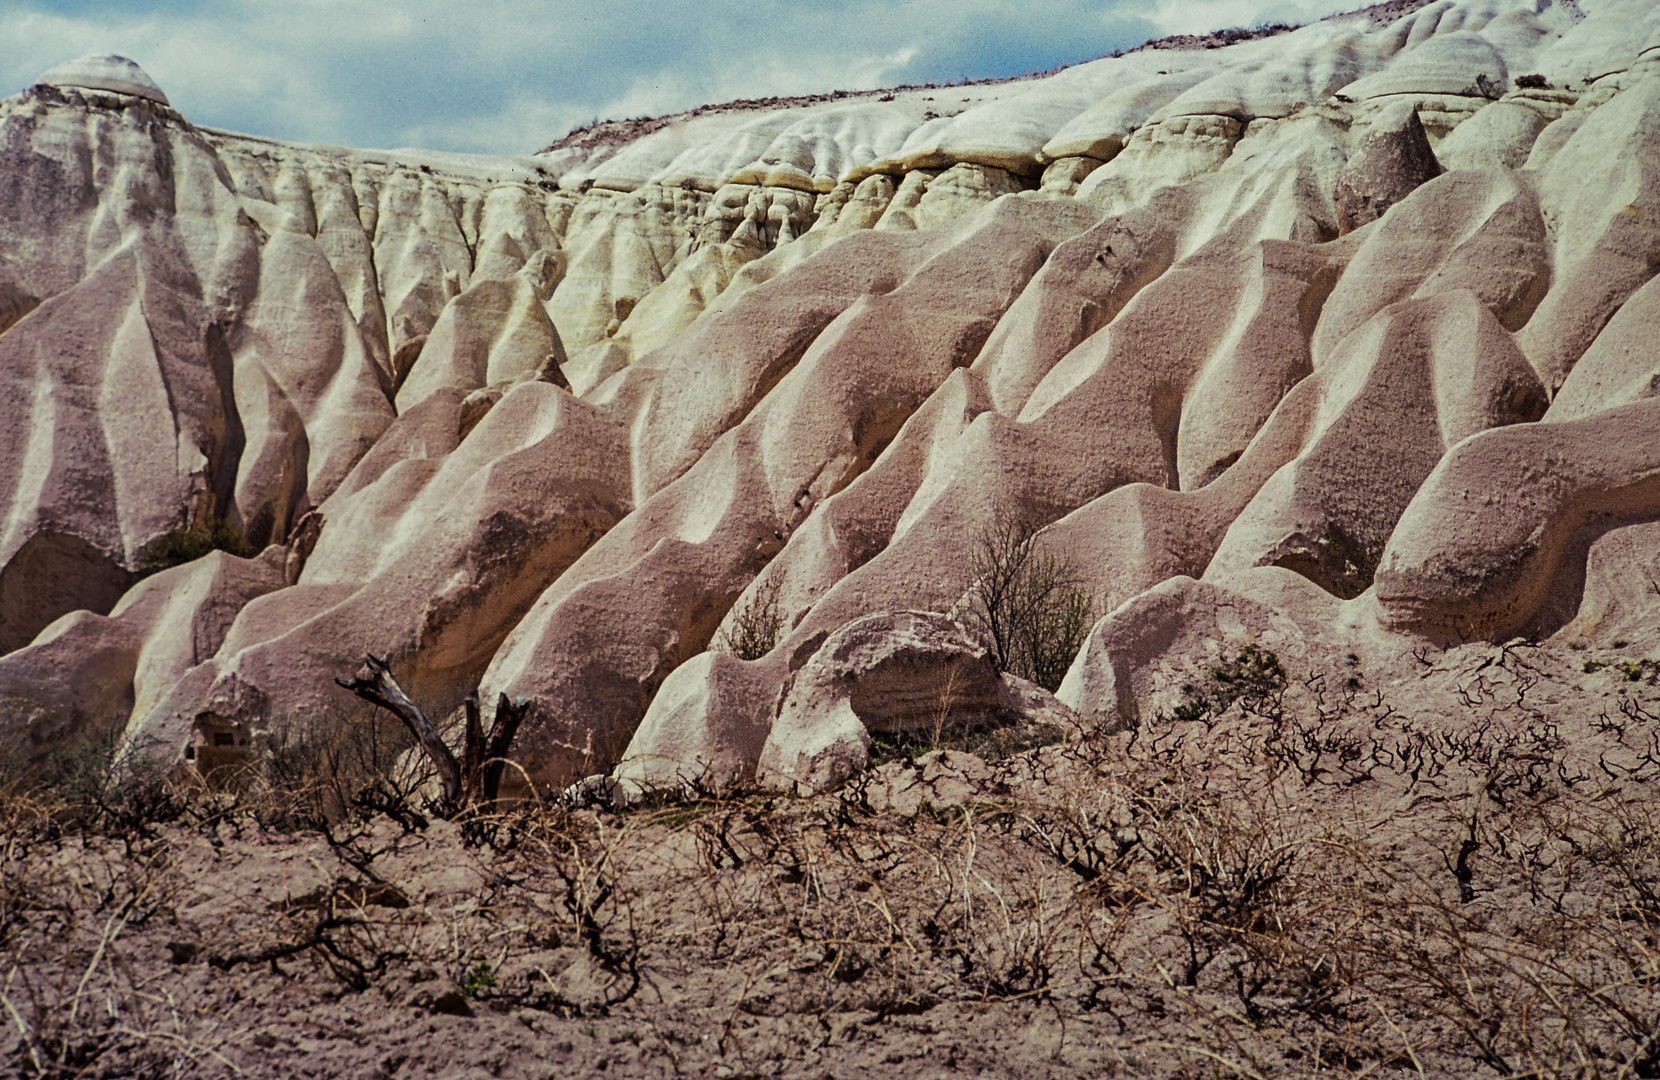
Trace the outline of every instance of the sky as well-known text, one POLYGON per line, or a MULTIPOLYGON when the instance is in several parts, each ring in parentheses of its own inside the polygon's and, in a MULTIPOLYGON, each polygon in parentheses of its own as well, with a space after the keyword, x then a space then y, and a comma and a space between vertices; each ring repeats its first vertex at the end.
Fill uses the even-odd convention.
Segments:
POLYGON ((64 59, 112 52, 135 59, 165 91, 176 108, 195 123, 289 140, 379 148, 410 146, 462 152, 530 153, 591 120, 660 115, 725 100, 1021 75, 1088 60, 1155 37, 1277 22, 1302 23, 1365 4, 1361 0, 649 0, 0 0, 0 96, 16 93, 64 59))

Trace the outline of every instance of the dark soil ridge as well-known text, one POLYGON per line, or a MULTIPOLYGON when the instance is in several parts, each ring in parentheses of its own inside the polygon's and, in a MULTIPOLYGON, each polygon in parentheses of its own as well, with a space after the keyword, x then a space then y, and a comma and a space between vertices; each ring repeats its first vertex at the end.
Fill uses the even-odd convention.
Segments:
MULTIPOLYGON (((901 91, 944 89, 954 87, 995 85, 1051 76, 1069 68, 1107 58, 1114 58, 1145 50, 1208 50, 1275 36, 1297 29, 1303 24, 1274 23, 1252 28, 1227 28, 1204 35, 1174 35, 1146 41, 1140 46, 1025 75, 944 83, 906 84, 863 91, 840 90, 822 94, 744 99, 700 106, 688 111, 656 117, 639 117, 623 120, 604 120, 580 126, 536 152, 542 154, 564 149, 590 150, 625 145, 666 127, 699 116, 731 112, 794 108, 836 101, 889 96, 901 91)), ((1329 20, 1366 13, 1375 25, 1383 25, 1425 6, 1433 0, 1386 0, 1386 2, 1325 17, 1329 20)))

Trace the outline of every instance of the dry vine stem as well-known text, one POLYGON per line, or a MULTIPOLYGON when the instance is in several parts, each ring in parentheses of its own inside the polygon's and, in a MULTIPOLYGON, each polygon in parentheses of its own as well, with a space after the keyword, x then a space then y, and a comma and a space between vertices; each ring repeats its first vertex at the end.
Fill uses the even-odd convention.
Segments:
POLYGON ((444 782, 440 813, 447 818, 472 805, 494 802, 497 797, 507 752, 528 709, 528 701, 511 702, 505 693, 500 696, 489 735, 484 735, 477 691, 468 694, 463 704, 466 720, 462 752, 459 763, 426 713, 408 696, 391 674, 388 658, 367 654, 364 663, 370 675, 335 679, 336 683, 364 700, 391 711, 410 730, 444 782))

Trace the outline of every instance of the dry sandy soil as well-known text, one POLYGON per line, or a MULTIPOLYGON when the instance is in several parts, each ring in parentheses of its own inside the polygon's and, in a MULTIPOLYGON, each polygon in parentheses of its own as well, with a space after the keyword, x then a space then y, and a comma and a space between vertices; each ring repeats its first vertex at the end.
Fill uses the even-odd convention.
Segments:
POLYGON ((1358 668, 1299 672, 1246 642, 1177 708, 1124 731, 1076 734, 1015 754, 887 745, 890 760, 837 794, 807 799, 710 792, 625 810, 548 804, 441 822, 389 796, 390 775, 342 821, 309 820, 317 794, 257 784, 244 793, 178 795, 136 782, 53 816, 39 798, 9 797, 0 882, 0 1056, 26 1076, 1218 1076, 1660 1076, 1660 851, 1654 828, 1660 772, 1660 695, 1653 661, 1511 643, 1425 653, 1412 686, 1373 687, 1358 668))

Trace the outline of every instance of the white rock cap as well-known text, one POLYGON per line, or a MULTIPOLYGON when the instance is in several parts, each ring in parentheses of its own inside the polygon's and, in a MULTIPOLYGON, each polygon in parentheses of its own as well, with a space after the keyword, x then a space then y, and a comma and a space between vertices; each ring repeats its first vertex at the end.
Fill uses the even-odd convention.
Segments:
POLYGON ((145 98, 165 105, 169 103, 167 96, 136 62, 125 57, 114 55, 90 55, 56 65, 37 80, 37 84, 68 86, 117 92, 145 98))

